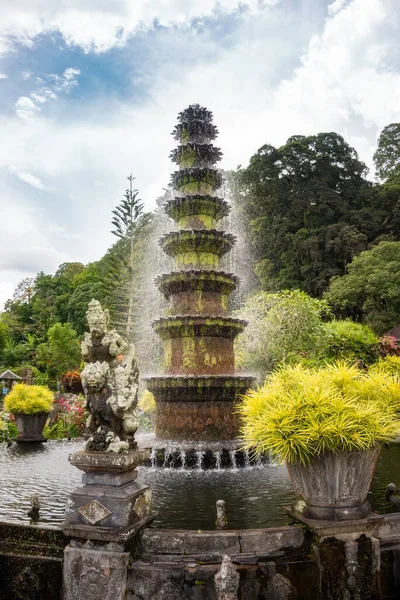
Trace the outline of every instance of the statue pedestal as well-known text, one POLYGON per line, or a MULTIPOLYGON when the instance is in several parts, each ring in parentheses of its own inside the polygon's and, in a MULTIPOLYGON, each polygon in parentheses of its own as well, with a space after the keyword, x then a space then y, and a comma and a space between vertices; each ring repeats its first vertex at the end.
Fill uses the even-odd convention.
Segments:
POLYGON ((71 537, 108 542, 124 542, 153 519, 155 515, 151 511, 151 491, 147 486, 137 482, 137 468, 146 458, 144 451, 136 450, 125 454, 116 454, 109 452, 78 452, 71 455, 69 459, 72 464, 84 472, 82 479, 84 485, 74 490, 68 497, 67 501, 65 522, 63 528, 65 534, 71 537))
POLYGON ((121 600, 125 599, 128 561, 136 534, 153 520, 156 514, 151 511, 151 491, 147 486, 137 482, 137 468, 146 458, 144 451, 135 450, 125 454, 117 454, 110 452, 77 452, 68 457, 72 464, 84 472, 82 479, 84 485, 74 490, 68 497, 63 532, 72 539, 64 554, 64 600, 74 600, 78 598, 102 598, 102 600, 121 600))

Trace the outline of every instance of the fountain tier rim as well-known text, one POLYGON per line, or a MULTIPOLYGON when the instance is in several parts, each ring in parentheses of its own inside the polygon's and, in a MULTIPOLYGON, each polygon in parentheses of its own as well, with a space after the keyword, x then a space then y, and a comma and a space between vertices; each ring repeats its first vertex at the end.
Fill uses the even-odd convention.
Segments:
POLYGON ((202 338, 203 337, 212 337, 233 339, 243 331, 247 324, 247 321, 233 317, 211 316, 184 316, 176 315, 178 316, 164 317, 152 322, 152 326, 155 332, 163 339, 190 337, 202 338))
POLYGON ((216 255, 220 257, 231 250, 236 241, 236 236, 225 232, 214 229, 181 229, 163 235, 159 240, 159 244, 167 255, 174 257, 189 252, 208 252, 216 255))
POLYGON ((172 295, 180 292, 189 291, 197 291, 221 293, 228 294, 234 291, 241 281, 236 275, 222 271, 208 270, 202 270, 176 271, 159 275, 155 278, 155 284, 162 292, 167 299, 172 295))
POLYGON ((178 221, 185 216, 200 215, 207 215, 219 220, 229 215, 231 208, 227 201, 217 196, 195 194, 190 196, 186 195, 181 197, 177 196, 167 202, 165 206, 165 211, 167 215, 175 221, 178 221))

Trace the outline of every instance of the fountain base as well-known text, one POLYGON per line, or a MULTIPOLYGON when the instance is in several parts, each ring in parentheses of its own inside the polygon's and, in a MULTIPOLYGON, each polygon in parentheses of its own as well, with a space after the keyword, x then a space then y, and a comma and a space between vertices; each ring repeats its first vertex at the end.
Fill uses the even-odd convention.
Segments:
POLYGON ((214 442, 187 440, 179 442, 175 440, 161 439, 152 434, 141 434, 138 438, 139 447, 146 449, 149 457, 144 465, 153 468, 168 468, 168 469, 201 471, 206 470, 221 470, 243 468, 257 466, 270 462, 270 454, 258 455, 250 450, 243 449, 243 442, 239 439, 214 442))

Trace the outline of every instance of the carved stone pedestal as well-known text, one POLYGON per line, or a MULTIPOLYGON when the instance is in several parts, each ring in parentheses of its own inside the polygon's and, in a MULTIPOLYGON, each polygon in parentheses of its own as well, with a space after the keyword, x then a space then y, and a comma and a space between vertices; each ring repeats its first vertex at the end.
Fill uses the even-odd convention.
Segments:
POLYGON ((140 529, 150 523, 156 515, 151 512, 151 492, 147 486, 137 482, 137 467, 146 458, 140 450, 117 454, 110 452, 78 452, 68 457, 71 463, 83 471, 83 486, 74 490, 67 499, 66 515, 63 527, 64 533, 72 539, 70 545, 65 549, 63 575, 65 600, 96 598, 103 600, 122 600, 125 596, 129 550, 133 539, 140 529))
POLYGON ((68 536, 75 538, 83 538, 87 540, 113 541, 118 542, 126 540, 154 518, 151 512, 151 492, 147 486, 137 482, 137 466, 141 464, 145 458, 140 450, 136 450, 128 453, 115 454, 110 452, 77 452, 69 457, 70 463, 85 472, 82 479, 84 485, 74 490, 69 496, 67 500, 65 523, 63 529, 68 536))
POLYGON ((89 542, 81 542, 73 540, 64 552, 64 600, 87 600, 91 599, 112 600, 123 600, 126 596, 127 569, 129 558, 129 553, 124 551, 124 547, 112 542, 104 546, 89 542))

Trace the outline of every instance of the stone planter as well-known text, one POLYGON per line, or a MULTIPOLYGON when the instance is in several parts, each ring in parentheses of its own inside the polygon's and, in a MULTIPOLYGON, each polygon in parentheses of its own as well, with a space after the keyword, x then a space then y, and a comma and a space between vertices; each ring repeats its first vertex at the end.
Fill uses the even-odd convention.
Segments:
POLYGON ((41 442, 46 441, 42 434, 47 419, 50 413, 40 412, 42 413, 28 414, 18 413, 14 415, 19 433, 16 439, 17 442, 41 442))
POLYGON ((375 467, 379 454, 379 448, 364 451, 347 453, 334 453, 328 452, 315 458, 309 466, 298 464, 287 464, 288 471, 296 494, 305 504, 298 502, 294 509, 307 518, 339 521, 364 518, 372 511, 367 497, 375 467))

